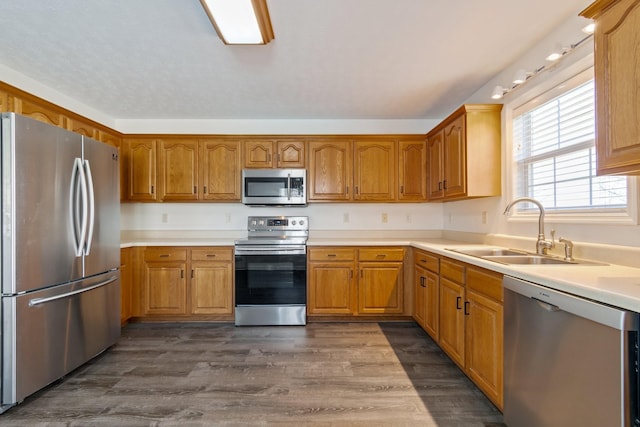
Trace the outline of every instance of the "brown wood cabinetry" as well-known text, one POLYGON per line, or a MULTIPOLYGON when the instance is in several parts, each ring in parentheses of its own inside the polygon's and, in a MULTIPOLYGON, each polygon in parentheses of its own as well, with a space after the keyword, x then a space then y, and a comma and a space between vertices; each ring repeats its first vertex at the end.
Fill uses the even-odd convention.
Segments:
POLYGON ((501 194, 501 122, 500 117, 502 104, 475 104, 473 105, 464 105, 433 129, 427 136, 428 152, 429 200, 453 200, 476 197, 496 196, 501 194))
POLYGON ((414 250, 414 318, 433 339, 438 341, 439 337, 439 258, 436 256, 420 250, 414 250))
POLYGON ((597 134, 596 138, 597 158, 597 174, 607 174, 640 175, 640 90, 640 74, 638 70, 638 59, 640 55, 640 3, 636 0, 598 0, 580 14, 596 21, 595 38, 595 70, 597 134))
POLYGON ((308 313, 330 315, 383 315, 404 313, 404 295, 403 268, 404 248, 376 248, 329 247, 327 248, 309 248, 308 263, 308 313))
POLYGON ((199 319, 198 315, 231 315, 233 311, 233 249, 226 247, 147 247, 144 251, 143 294, 143 305, 142 316, 150 318, 157 316, 179 319, 199 319))
POLYGON ((308 252, 308 314, 327 314, 352 315, 357 312, 357 306, 356 255, 357 250, 353 248, 310 248, 308 252))
POLYGON ((499 409, 503 407, 503 306, 502 275, 482 268, 466 265, 450 259, 440 259, 440 330, 439 345, 453 359, 499 409))
POLYGON ((420 202, 426 200, 427 196, 427 152, 425 139, 401 139, 398 142, 398 190, 397 200, 402 201, 420 202))
POLYGON ((198 178, 199 156, 198 139, 181 139, 179 140, 157 140, 157 154, 158 164, 157 171, 158 195, 159 199, 165 201, 175 201, 198 200, 198 191, 199 185, 198 178))
POLYGON ((200 140, 201 156, 202 186, 200 196, 201 200, 216 201, 239 201, 241 198, 241 174, 240 161, 241 157, 240 142, 236 140, 214 139, 200 140))
POLYGON ((121 283, 121 324, 124 325, 133 315, 133 294, 134 272, 133 248, 123 248, 121 251, 120 271, 121 283))
POLYGON ((121 165, 125 169, 126 183, 126 200, 135 201, 157 201, 156 168, 156 139, 126 139, 123 141, 124 147, 123 153, 125 158, 121 160, 121 165))
POLYGON ((305 168, 305 146, 304 141, 282 140, 246 140, 244 143, 244 168, 305 168))
POLYGON ((308 174, 308 201, 346 201, 351 200, 353 157, 351 140, 311 140, 308 144, 309 167, 308 174))
POLYGON ((397 162, 396 143, 394 140, 378 140, 374 141, 364 140, 355 140, 353 144, 354 155, 353 178, 354 190, 353 199, 364 201, 390 201, 395 199, 396 189, 397 162))

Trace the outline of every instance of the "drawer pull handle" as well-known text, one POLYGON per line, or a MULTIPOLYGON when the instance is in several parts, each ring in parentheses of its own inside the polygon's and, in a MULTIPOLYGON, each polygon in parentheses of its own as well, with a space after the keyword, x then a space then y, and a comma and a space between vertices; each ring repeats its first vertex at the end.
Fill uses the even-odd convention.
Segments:
POLYGON ((427 261, 428 260, 424 259, 419 260, 423 263, 427 263, 427 261))
POLYGON ((170 257, 170 254, 160 254, 159 257, 162 258, 166 258, 170 257))
POLYGON ((337 257, 337 254, 327 254, 328 257, 337 257))
POLYGON ((377 253, 376 258, 385 258, 386 256, 386 254, 378 254, 377 253))
POLYGON ((218 255, 214 254, 207 254, 206 257, 215 257, 218 255))
POLYGON ((461 297, 456 297, 456 309, 458 310, 462 309, 461 305, 460 307, 461 297))

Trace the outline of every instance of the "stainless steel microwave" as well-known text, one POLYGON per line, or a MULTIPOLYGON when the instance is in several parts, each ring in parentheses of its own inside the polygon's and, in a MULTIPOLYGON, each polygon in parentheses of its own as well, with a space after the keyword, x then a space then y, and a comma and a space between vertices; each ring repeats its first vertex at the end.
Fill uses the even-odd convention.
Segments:
POLYGON ((306 205, 307 201, 306 196, 306 169, 243 169, 242 174, 242 202, 247 205, 253 205, 302 206, 306 205))

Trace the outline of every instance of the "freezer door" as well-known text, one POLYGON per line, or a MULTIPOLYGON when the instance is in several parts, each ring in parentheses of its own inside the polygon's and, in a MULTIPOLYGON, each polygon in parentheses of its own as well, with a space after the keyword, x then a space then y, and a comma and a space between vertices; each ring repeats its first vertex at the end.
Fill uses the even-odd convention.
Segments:
POLYGON ((84 250, 85 254, 85 276, 89 276, 120 267, 120 215, 119 192, 119 165, 117 148, 85 137, 83 141, 84 161, 85 174, 88 182, 90 203, 86 244, 84 250))
POLYGON ((115 343, 120 336, 120 281, 119 270, 103 275, 22 295, 2 298, 3 321, 2 340, 3 349, 2 372, 2 406, 17 404, 28 396, 68 373, 115 343))
POLYGON ((82 259, 75 256, 73 231, 70 203, 72 173, 75 159, 82 157, 82 136, 26 117, 5 112, 2 116, 2 290, 5 295, 38 289, 42 287, 65 282, 82 277, 82 259))

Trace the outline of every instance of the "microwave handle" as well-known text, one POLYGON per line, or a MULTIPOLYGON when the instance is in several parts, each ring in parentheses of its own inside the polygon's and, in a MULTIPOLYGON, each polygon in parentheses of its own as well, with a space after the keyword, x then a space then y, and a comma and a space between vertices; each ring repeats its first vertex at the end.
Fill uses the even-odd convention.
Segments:
POLYGON ((289 172, 287 179, 287 186, 288 192, 287 190, 288 196, 288 200, 291 200, 291 175, 289 172))

